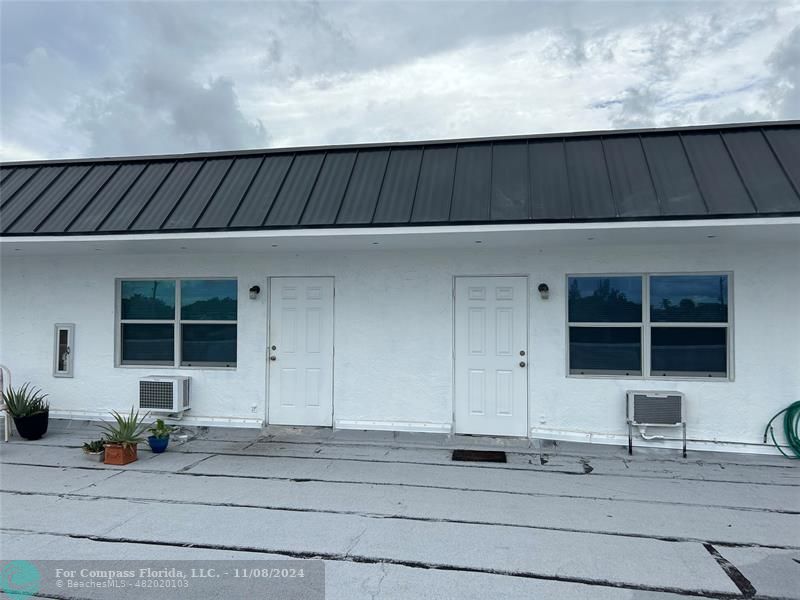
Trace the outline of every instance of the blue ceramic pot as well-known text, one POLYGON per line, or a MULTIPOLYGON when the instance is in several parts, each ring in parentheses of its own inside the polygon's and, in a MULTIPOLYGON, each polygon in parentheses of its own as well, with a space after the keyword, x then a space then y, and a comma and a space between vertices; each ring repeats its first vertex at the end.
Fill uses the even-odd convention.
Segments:
POLYGON ((154 453, 163 453, 166 449, 168 445, 169 441, 169 437, 162 438, 158 438, 154 436, 148 437, 148 442, 151 448, 154 453))

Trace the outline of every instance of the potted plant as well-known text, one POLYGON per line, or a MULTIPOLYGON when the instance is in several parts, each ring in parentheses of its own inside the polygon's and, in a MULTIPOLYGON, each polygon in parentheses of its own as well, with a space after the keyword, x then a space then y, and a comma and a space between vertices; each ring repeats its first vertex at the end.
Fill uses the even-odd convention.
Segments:
POLYGON ((84 443, 82 447, 84 453, 91 461, 104 462, 104 454, 105 438, 93 441, 84 443))
POLYGON ((41 389, 32 387, 29 381, 16 389, 10 387, 2 393, 5 409, 13 418, 16 427, 21 437, 30 440, 40 439, 47 432, 49 419, 49 404, 46 399, 47 394, 42 393, 41 389))
POLYGON ((163 453, 167 448, 172 427, 166 425, 162 419, 157 419, 156 424, 148 429, 151 434, 147 439, 148 442, 151 448, 154 453, 163 453))
POLYGON ((110 412, 114 419, 114 423, 104 423, 99 426, 105 431, 105 449, 104 464, 123 465, 136 461, 138 457, 137 452, 137 444, 144 440, 143 434, 147 427, 143 422, 147 415, 140 417, 138 412, 132 408, 129 415, 124 416, 115 411, 110 412))

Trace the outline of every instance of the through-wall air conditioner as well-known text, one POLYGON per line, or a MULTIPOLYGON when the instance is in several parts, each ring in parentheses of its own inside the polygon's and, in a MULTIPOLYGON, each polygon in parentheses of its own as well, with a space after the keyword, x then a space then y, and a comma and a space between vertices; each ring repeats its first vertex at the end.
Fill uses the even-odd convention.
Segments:
POLYGON ((139 410, 157 414, 174 415, 182 418, 183 412, 190 409, 190 377, 184 376, 157 376, 153 375, 139 379, 139 397, 138 404, 139 410))
POLYGON ((662 392, 658 391, 630 391, 626 393, 627 402, 626 407, 626 416, 628 428, 628 446, 629 454, 632 454, 633 427, 639 427, 641 437, 646 440, 660 438, 664 436, 646 436, 645 431, 646 427, 681 427, 683 435, 683 457, 686 458, 686 406, 684 393, 673 391, 662 392))

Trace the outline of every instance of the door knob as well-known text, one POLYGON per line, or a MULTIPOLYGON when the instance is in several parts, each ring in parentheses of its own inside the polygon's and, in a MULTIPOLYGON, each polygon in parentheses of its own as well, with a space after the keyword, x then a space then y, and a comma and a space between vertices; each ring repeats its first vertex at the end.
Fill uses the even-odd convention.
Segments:
POLYGON ((277 357, 273 355, 269 357, 271 361, 276 361, 277 359, 277 357))
POLYGON ((527 364, 523 361, 522 360, 519 364, 520 367, 525 367, 526 365, 527 364))

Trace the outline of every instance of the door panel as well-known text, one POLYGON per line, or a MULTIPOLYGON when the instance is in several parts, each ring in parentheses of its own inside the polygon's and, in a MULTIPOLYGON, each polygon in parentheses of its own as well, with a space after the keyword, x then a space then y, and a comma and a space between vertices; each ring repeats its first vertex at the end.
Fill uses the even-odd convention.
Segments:
POLYGON ((520 436, 527 436, 527 334, 527 279, 523 277, 458 277, 455 286, 455 431, 461 433, 520 436))
POLYGON ((293 278, 271 278, 270 283, 269 397, 269 420, 270 424, 332 426, 333 332, 333 278, 323 277, 293 278))

